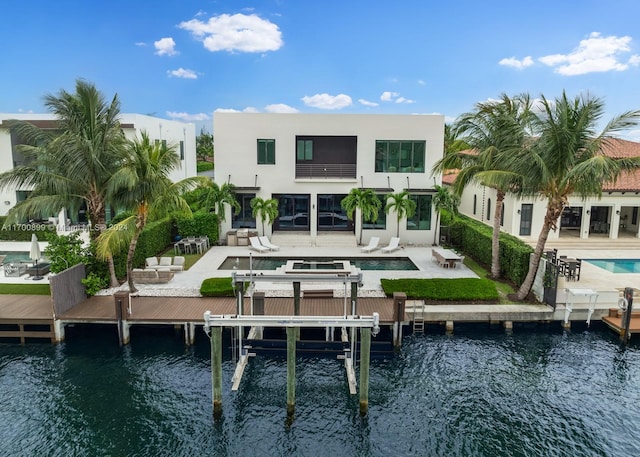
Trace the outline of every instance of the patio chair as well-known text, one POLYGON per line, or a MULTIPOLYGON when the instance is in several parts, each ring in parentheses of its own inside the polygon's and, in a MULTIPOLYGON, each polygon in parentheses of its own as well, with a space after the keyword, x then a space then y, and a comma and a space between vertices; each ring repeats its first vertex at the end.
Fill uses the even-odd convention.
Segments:
POLYGON ((185 262, 185 257, 181 256, 175 256, 173 260, 173 263, 171 267, 170 266, 171 271, 182 271, 184 270, 185 262))
POLYGON ((368 245, 364 247, 361 248, 361 251, 364 252, 369 253, 377 249, 378 249, 379 239, 380 241, 379 237, 374 236, 372 237, 371 237, 368 245))
POLYGON ((399 249, 399 245, 400 239, 399 237, 392 237, 388 245, 382 248, 381 251, 387 253, 389 253, 399 249))
POLYGON ((280 249, 280 247, 276 245, 272 244, 267 236, 259 236, 258 238, 261 244, 269 249, 269 250, 276 251, 280 249))
POLYGON ((159 266, 159 263, 157 258, 155 257, 149 257, 145 259, 146 268, 149 268, 154 269, 159 266))
POLYGON ((249 237, 250 244, 249 248, 260 252, 265 252, 271 250, 267 247, 262 245, 257 237, 249 237))

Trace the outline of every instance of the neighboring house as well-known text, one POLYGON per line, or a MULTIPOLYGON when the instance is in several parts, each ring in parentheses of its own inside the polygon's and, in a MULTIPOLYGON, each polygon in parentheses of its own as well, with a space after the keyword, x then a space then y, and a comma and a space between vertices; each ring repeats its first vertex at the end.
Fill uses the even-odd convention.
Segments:
MULTIPOLYGON (((119 119, 126 137, 130 139, 139 138, 140 132, 146 131, 152 140, 161 141, 166 141, 168 145, 174 145, 176 152, 181 158, 181 166, 170 174, 170 178, 175 181, 196 175, 196 140, 195 125, 137 114, 122 114, 119 119)), ((51 114, 24 114, 0 113, 0 172, 6 172, 24 161, 22 154, 18 151, 16 146, 22 142, 6 128, 6 121, 13 119, 27 121, 43 129, 56 130, 56 118, 51 114)), ((30 189, 16 189, 0 192, 0 216, 6 215, 9 209, 28 196, 30 189)), ((67 215, 73 223, 86 223, 84 211, 80 210, 77 215, 67 215)), ((107 219, 110 220, 110 209, 107 209, 107 219)))
MULTIPOLYGON (((577 196, 569 196, 569 203, 558 222, 558 230, 549 232, 549 241, 565 238, 597 239, 640 238, 640 171, 622 175, 615 183, 604 183, 602 197, 590 197, 585 200, 577 196)), ((503 217, 501 223, 501 230, 528 241, 536 240, 541 230, 546 210, 547 201, 541 198, 519 198, 508 194, 504 200, 503 217)), ((496 191, 488 187, 477 185, 470 185, 465 188, 459 208, 460 212, 470 217, 483 222, 491 227, 495 209, 496 191)), ((619 139, 611 140, 611 146, 604 150, 605 154, 616 158, 640 156, 640 143, 619 139)), ((442 179, 444 185, 454 183, 455 173, 445 173, 442 179)))
MULTIPOLYGON (((374 189, 381 199, 387 194, 408 190, 417 205, 416 215, 400 222, 401 243, 424 244, 433 240, 434 212, 431 203, 435 184, 440 184, 440 176, 433 176, 430 171, 436 161, 442 157, 444 136, 444 117, 439 115, 375 115, 227 113, 215 112, 214 119, 216 162, 216 179, 234 184, 241 209, 239 215, 233 216, 229 207, 222 233, 233 228, 256 227, 256 220, 251 216, 250 200, 256 196, 264 199, 273 198, 278 201, 279 215, 270 229, 280 232, 293 231, 309 233, 313 239, 319 232, 344 231, 358 233, 360 221, 359 210, 350 222, 339 203, 354 187, 374 189)), ((383 204, 378 221, 364 224, 363 241, 374 235, 387 240, 396 235, 397 219, 393 211, 386 217, 383 204)))

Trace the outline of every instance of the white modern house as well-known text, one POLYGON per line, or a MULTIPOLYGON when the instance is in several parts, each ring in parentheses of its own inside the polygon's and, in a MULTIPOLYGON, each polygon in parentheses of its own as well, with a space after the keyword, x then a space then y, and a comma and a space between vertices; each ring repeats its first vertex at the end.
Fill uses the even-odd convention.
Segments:
MULTIPOLYGON (((550 232, 548 240, 577 239, 599 239, 640 238, 640 171, 621 176, 616 182, 603 183, 602 198, 592 197, 584 199, 578 196, 569 196, 569 202, 558 222, 558 230, 550 232)), ((512 194, 507 194, 504 199, 503 216, 501 223, 501 230, 529 242, 536 240, 541 230, 546 210, 547 201, 542 198, 519 198, 512 194)), ((496 190, 480 185, 468 185, 463 193, 459 210, 463 214, 492 226, 496 200, 496 190)), ((610 142, 611 146, 603 151, 608 155, 619 158, 640 156, 640 143, 617 139, 610 142)), ((455 178, 455 174, 445 174, 442 179, 444 184, 451 184, 455 178)))
MULTIPOLYGON (((252 216, 250 200, 257 196, 264 199, 275 198, 278 202, 279 214, 273 225, 265 228, 267 235, 274 232, 299 232, 307 234, 314 240, 321 232, 341 232, 360 233, 360 212, 350 222, 339 203, 354 188, 372 188, 381 199, 387 194, 408 191, 417 204, 415 216, 399 221, 400 244, 431 244, 434 236, 434 211, 431 203, 435 184, 440 184, 440 176, 430 174, 434 163, 443 156, 444 117, 439 115, 283 114, 215 112, 214 116, 216 179, 219 184, 227 182, 236 186, 237 197, 242 209, 236 217, 228 207, 221 234, 233 229, 262 227, 252 216)), ((393 211, 387 216, 382 209, 378 220, 364 224, 363 244, 372 236, 379 236, 383 244, 396 234, 398 226, 396 215, 393 211)))
MULTIPOLYGON (((147 131, 151 140, 164 142, 175 147, 176 152, 181 158, 180 167, 173 171, 170 178, 175 181, 197 175, 196 150, 196 138, 195 125, 138 114, 122 114, 120 118, 121 128, 128 139, 140 138, 140 132, 147 131)), ((0 113, 0 172, 5 172, 22 163, 24 158, 16 146, 22 141, 6 127, 7 120, 16 120, 27 121, 43 129, 55 130, 57 125, 55 116, 51 114, 44 114, 0 113)), ((0 216, 5 215, 16 203, 25 199, 31 189, 13 189, 0 192, 0 216)), ((82 210, 76 215, 69 215, 73 223, 82 223, 84 215, 82 210)), ((108 212, 107 217, 111 217, 108 212)))

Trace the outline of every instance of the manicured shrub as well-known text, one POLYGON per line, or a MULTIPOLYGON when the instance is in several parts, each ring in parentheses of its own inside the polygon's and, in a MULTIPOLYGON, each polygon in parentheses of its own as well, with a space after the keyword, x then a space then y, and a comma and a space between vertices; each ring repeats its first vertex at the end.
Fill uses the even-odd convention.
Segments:
POLYGON ((222 278, 209 278, 203 281, 200 291, 201 295, 208 297, 231 297, 235 295, 231 277, 224 277, 222 278))
POLYGON ((197 162, 197 172, 203 172, 207 171, 215 169, 214 168, 214 164, 211 162, 198 161, 200 162, 197 162))
POLYGON ((408 279, 381 279, 382 288, 387 296, 392 296, 394 292, 404 292, 408 298, 415 299, 449 301, 496 301, 500 298, 494 283, 488 279, 470 278, 456 278, 448 279, 444 278, 422 279, 408 279))

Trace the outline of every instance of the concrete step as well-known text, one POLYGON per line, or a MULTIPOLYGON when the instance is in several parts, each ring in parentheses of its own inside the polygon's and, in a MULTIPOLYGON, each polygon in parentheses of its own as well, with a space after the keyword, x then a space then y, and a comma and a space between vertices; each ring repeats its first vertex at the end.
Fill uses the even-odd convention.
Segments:
POLYGON ((271 237, 272 243, 279 246, 296 247, 357 247, 357 241, 355 235, 349 232, 321 232, 313 239, 309 232, 274 232, 271 237))

